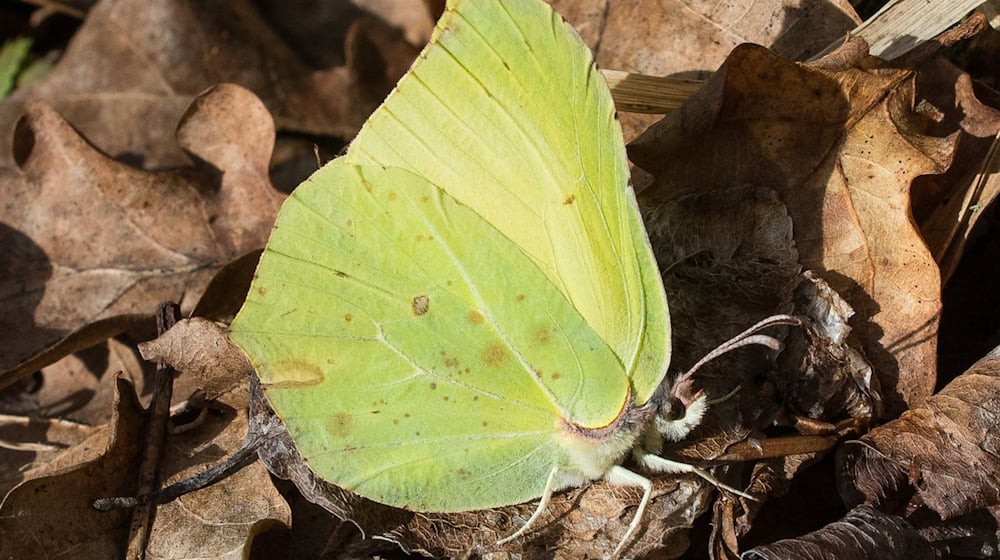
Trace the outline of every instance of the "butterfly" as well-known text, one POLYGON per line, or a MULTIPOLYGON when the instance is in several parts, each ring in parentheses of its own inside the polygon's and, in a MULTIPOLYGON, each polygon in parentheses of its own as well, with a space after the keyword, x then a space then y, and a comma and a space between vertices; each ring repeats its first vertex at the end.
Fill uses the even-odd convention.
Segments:
POLYGON ((282 207, 244 304, 229 334, 251 359, 267 396, 311 469, 322 479, 381 503, 423 512, 458 512, 540 501, 535 513, 508 540, 519 537, 536 522, 554 492, 599 480, 644 489, 642 501, 616 552, 620 552, 638 525, 651 495, 651 480, 622 465, 629 457, 645 472, 693 472, 736 493, 700 469, 657 456, 663 441, 683 438, 700 421, 708 402, 703 393, 677 392, 686 383, 665 384, 671 336, 667 299, 631 185, 623 138, 609 90, 587 47, 571 27, 542 0, 450 0, 429 44, 340 158, 329 162, 295 190, 282 207))

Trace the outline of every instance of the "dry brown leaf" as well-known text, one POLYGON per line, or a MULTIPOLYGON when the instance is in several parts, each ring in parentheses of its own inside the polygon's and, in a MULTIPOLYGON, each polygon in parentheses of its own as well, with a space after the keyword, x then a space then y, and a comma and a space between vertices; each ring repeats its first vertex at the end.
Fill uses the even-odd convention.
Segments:
MULTIPOLYGON (((28 100, 46 99, 100 149, 116 158, 139 160, 145 169, 160 169, 190 162, 174 138, 174 127, 192 98, 207 88, 223 82, 237 83, 257 93, 283 130, 350 138, 355 132, 359 111, 361 121, 381 98, 363 100, 363 108, 355 110, 345 98, 353 94, 338 88, 352 85, 341 80, 331 85, 328 75, 315 75, 260 17, 250 1, 153 0, 104 0, 96 5, 57 66, 47 78, 34 86, 20 90, 0 104, 0 164, 9 162, 10 130, 28 100)), ((362 64, 370 74, 379 71, 362 64)), ((390 85, 400 76, 388 76, 390 85)))
POLYGON ((811 435, 769 437, 765 439, 749 439, 728 447, 721 460, 761 460, 754 464, 748 491, 768 499, 755 502, 743 502, 742 511, 736 511, 731 503, 717 504, 713 511, 713 536, 709 546, 718 552, 718 557, 735 554, 739 549, 739 540, 749 533, 759 513, 773 498, 785 495, 798 475, 829 453, 844 435, 837 426, 867 426, 879 407, 879 396, 870 366, 849 341, 850 328, 845 323, 853 311, 829 286, 807 270, 794 296, 796 313, 803 325, 789 332, 775 370, 766 372, 776 394, 773 399, 781 403, 781 410, 765 409, 768 414, 764 419, 792 426, 811 435), (822 420, 841 421, 833 424, 822 420))
POLYGON ((191 317, 200 317, 230 323, 244 302, 258 262, 263 251, 262 247, 234 259, 218 270, 204 291, 191 313, 191 317))
MULTIPOLYGON (((158 506, 146 552, 146 558, 158 560, 197 558, 237 559, 246 557, 253 539, 258 533, 276 524, 289 525, 291 513, 287 503, 271 482, 267 469, 260 462, 255 462, 223 480, 202 490, 185 495, 172 502, 158 506)), ((210 406, 206 418, 178 433, 169 435, 164 449, 165 457, 161 468, 165 485, 185 479, 204 470, 206 466, 220 462, 240 446, 247 433, 247 394, 248 379, 244 379, 210 406)))
MULTIPOLYGON (((792 293, 799 281, 798 253, 792 238, 792 222, 784 205, 766 185, 747 186, 733 183, 729 188, 679 197, 648 207, 644 216, 651 243, 663 276, 669 304, 674 340, 671 351, 671 367, 682 371, 692 365, 710 350, 764 317, 792 310, 792 293)), ((717 388, 721 397, 731 390, 730 386, 717 388)))
POLYGON ((20 170, 0 170, 0 189, 8 202, 0 212, 4 225, 0 256, 6 273, 0 277, 0 291, 7 296, 7 311, 0 319, 0 387, 71 352, 91 345, 133 326, 135 316, 141 319, 160 301, 178 300, 188 312, 216 270, 234 257, 263 245, 283 196, 273 190, 267 178, 267 166, 273 139, 273 126, 265 108, 253 94, 237 86, 221 85, 198 98, 182 121, 177 135, 189 153, 206 162, 199 168, 151 174, 114 161, 96 151, 45 103, 29 103, 19 138, 24 151, 20 170), (66 349, 60 343, 81 333, 87 334, 66 349))
MULTIPOLYGON (((628 2, 609 0, 549 0, 555 9, 577 28, 594 53, 599 67, 650 75, 705 79, 717 69, 736 46, 743 43, 753 43, 768 46, 787 59, 805 60, 848 32, 861 21, 847 0, 804 2, 796 0, 773 0, 744 3, 693 2, 682 0, 647 0, 628 2)), ((622 118, 626 141, 632 140, 657 118, 649 115, 625 114, 622 118)))
POLYGON ((254 371, 246 356, 229 338, 226 332, 214 322, 201 318, 182 319, 155 340, 139 344, 139 349, 144 359, 151 361, 162 361, 173 367, 183 376, 191 376, 195 384, 205 392, 206 398, 214 399, 247 381, 254 371))
MULTIPOLYGON (((110 495, 128 495, 135 489, 134 477, 127 475, 136 471, 146 417, 128 381, 119 380, 110 440, 98 458, 92 458, 93 446, 78 454, 85 462, 24 481, 8 493, 0 506, 0 558, 48 558, 67 555, 83 558, 118 558, 123 556, 130 512, 122 510, 99 512, 90 506, 94 498, 110 495)), ((90 446, 88 439, 79 446, 90 446)))
POLYGON ((429 39, 436 20, 434 9, 433 4, 426 1, 400 0, 349 0, 354 4, 366 11, 378 16, 395 27, 402 29, 409 42, 419 45, 426 43, 429 39))
MULTIPOLYGON (((671 368, 683 372, 718 345, 764 317, 792 311, 792 292, 800 281, 798 255, 792 237, 792 225, 786 209, 769 188, 736 186, 726 189, 680 197, 649 209, 645 215, 651 243, 661 270, 670 308, 673 335, 671 368)), ((724 356, 705 365, 695 380, 695 388, 704 390, 710 399, 719 399, 738 388, 738 393, 711 408, 709 416, 686 438, 664 451, 686 461, 702 462, 721 456, 730 445, 747 439, 769 424, 779 407, 772 388, 759 382, 773 366, 763 350, 755 349, 724 356)))
POLYGON ((871 366, 857 348, 858 342, 851 333, 852 329, 848 322, 855 312, 824 280, 807 270, 804 274, 805 280, 796 292, 797 314, 804 319, 803 328, 794 330, 786 340, 787 350, 781 355, 778 371, 771 377, 783 399, 786 412, 794 417, 833 422, 849 418, 857 419, 865 426, 881 416, 882 408, 880 387, 871 366))
POLYGON ((883 513, 869 507, 861 506, 851 511, 842 519, 812 533, 792 539, 788 539, 752 549, 744 553, 741 557, 746 560, 865 560, 872 558, 891 560, 932 560, 939 557, 913 527, 901 518, 883 513))
MULTIPOLYGON (((72 447, 94 435, 98 428, 62 419, 42 419, 2 414, 0 418, 0 497, 5 496, 9 490, 24 479, 25 472, 30 468, 52 468, 52 464, 62 455, 65 449, 72 447), (9 448, 15 444, 41 444, 48 448, 43 450, 17 449, 9 448)), ((96 446, 95 456, 103 446, 96 446)))
POLYGON ((42 369, 34 379, 38 386, 15 392, 12 390, 24 388, 18 383, 4 392, 9 397, 3 400, 3 408, 8 413, 47 417, 59 417, 95 426, 107 423, 110 419, 116 384, 115 377, 121 375, 128 379, 136 388, 140 395, 144 394, 145 379, 152 371, 151 365, 142 361, 135 349, 115 339, 105 342, 66 357, 42 369))
POLYGON ((308 61, 318 68, 345 64, 345 40, 351 33, 350 29, 357 21, 374 17, 384 23, 385 28, 394 28, 411 45, 423 45, 428 41, 437 17, 427 5, 419 0, 339 0, 328 2, 317 2, 313 0, 256 0, 255 4, 270 24, 308 61))
POLYGON ((978 99, 972 80, 968 75, 942 57, 935 57, 922 66, 917 92, 920 98, 928 100, 939 113, 935 115, 936 126, 944 130, 958 130, 960 135, 953 165, 946 174, 921 177, 913 185, 913 199, 914 215, 933 255, 940 265, 945 283, 958 265, 969 236, 984 211, 1000 194, 1000 121, 1000 110, 985 104, 978 99))
MULTIPOLYGON (((117 557, 122 554, 131 514, 130 510, 99 512, 90 506, 95 498, 133 494, 147 413, 141 409, 130 384, 119 377, 112 441, 102 452, 107 436, 106 430, 98 430, 86 440, 46 462, 40 462, 24 476, 29 479, 10 492, 0 509, 0 549, 6 557, 44 557, 73 552, 89 558, 117 557)), ((243 558, 257 533, 275 524, 289 524, 290 514, 287 504, 271 483, 267 470, 259 463, 255 463, 207 489, 158 507, 146 552, 148 558, 243 558)), ((245 438, 247 425, 247 385, 245 379, 208 408, 193 424, 168 437, 161 469, 168 482, 187 478, 234 451, 245 438)))
POLYGON ((909 187, 915 176, 946 171, 954 146, 955 135, 935 136, 925 134, 927 122, 912 108, 913 72, 905 69, 822 71, 791 63, 755 46, 738 47, 713 79, 684 106, 644 133, 629 149, 634 162, 655 175, 658 183, 643 194, 654 200, 672 200, 690 193, 746 184, 771 187, 788 207, 802 264, 818 272, 858 313, 852 324, 880 380, 888 414, 894 414, 925 399, 933 391, 937 320, 940 310, 939 273, 909 214, 909 187))
POLYGON ((926 401, 925 406, 908 411, 898 419, 877 428, 856 442, 850 442, 842 447, 838 456, 841 494, 849 504, 866 503, 887 511, 898 511, 907 516, 916 508, 928 508, 944 521, 980 510, 1000 506, 1000 490, 995 482, 1000 478, 1000 371, 1000 346, 926 401))
MULTIPOLYGON (((778 371, 759 358, 760 351, 744 351, 744 355, 708 363, 699 383, 715 399, 739 386, 739 392, 723 403, 713 407, 703 423, 684 440, 663 450, 668 457, 698 464, 721 457, 765 460, 754 465, 749 491, 765 499, 786 492, 794 476, 831 449, 837 437, 802 438, 793 442, 765 439, 764 431, 774 420, 806 410, 834 420, 855 414, 866 419, 872 417, 871 399, 879 396, 856 386, 855 372, 840 362, 817 368, 805 378, 797 367, 820 352, 856 358, 845 362, 872 374, 864 359, 847 345, 846 317, 839 317, 830 300, 839 299, 835 292, 808 272, 802 277, 788 212, 772 190, 762 187, 744 186, 689 193, 659 205, 647 214, 647 225, 656 256, 664 272, 674 332, 674 363, 690 364, 709 348, 763 316, 792 310, 807 321, 802 329, 791 329, 787 348, 780 354, 778 371), (781 455, 794 455, 767 459, 773 447, 781 455), (814 289, 818 282, 825 288, 822 293, 814 289)), ((714 507, 714 538, 728 540, 730 550, 738 550, 738 538, 744 536, 764 501, 736 503, 722 500, 714 507)))

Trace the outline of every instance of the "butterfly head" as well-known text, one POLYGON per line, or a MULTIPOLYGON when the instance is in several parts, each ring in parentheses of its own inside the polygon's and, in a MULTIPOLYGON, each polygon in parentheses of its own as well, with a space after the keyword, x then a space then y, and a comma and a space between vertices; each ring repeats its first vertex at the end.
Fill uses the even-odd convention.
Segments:
POLYGON ((658 409, 654 422, 657 430, 666 441, 679 441, 688 435, 694 428, 700 424, 708 407, 708 401, 704 391, 693 389, 690 376, 681 376, 660 400, 658 409))

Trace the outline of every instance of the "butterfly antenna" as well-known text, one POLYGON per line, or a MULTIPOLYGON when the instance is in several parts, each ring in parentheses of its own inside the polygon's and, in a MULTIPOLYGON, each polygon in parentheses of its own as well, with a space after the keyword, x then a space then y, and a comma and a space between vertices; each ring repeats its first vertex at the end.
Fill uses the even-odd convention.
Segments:
POLYGON ((702 358, 687 371, 679 376, 675 383, 676 384, 690 377, 703 366, 725 354, 742 347, 753 345, 762 345, 777 351, 781 348, 781 342, 774 337, 757 333, 762 330, 773 326, 788 325, 796 326, 801 325, 801 320, 794 316, 782 314, 765 318, 729 340, 720 345, 702 358))

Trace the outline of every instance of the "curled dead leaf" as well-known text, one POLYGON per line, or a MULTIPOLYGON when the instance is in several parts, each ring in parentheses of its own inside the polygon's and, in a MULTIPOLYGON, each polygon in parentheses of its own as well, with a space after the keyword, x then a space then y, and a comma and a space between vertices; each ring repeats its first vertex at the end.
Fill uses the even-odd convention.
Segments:
MULTIPOLYGON (((854 28, 861 21, 848 1, 803 3, 786 0, 755 1, 751 10, 739 3, 692 3, 681 0, 644 0, 629 2, 617 2, 613 0, 550 0, 551 4, 574 25, 591 48, 600 67, 658 76, 705 79, 717 68, 737 45, 744 43, 764 45, 791 59, 805 60, 854 28)), ((622 120, 626 141, 630 141, 658 119, 654 115, 624 114, 622 120)))
POLYGON ((147 376, 151 373, 152 367, 141 359, 134 347, 115 339, 110 339, 105 342, 65 357, 46 367, 24 382, 13 385, 4 390, 0 399, 3 408, 7 413, 28 415, 39 417, 68 419, 92 426, 99 426, 107 423, 112 413, 118 375, 127 378, 136 388, 138 394, 149 394, 143 390, 147 376))
POLYGON ((0 556, 12 558, 39 558, 70 554, 93 558, 121 557, 125 552, 124 543, 130 515, 128 511, 98 512, 91 507, 92 500, 99 496, 129 494, 135 490, 133 477, 120 475, 134 472, 137 467, 146 415, 139 404, 132 387, 127 381, 119 380, 117 390, 110 439, 105 439, 107 447, 95 459, 90 448, 81 452, 69 450, 85 461, 22 482, 8 493, 0 506, 0 556))
POLYGON ((797 538, 784 540, 750 550, 741 555, 742 560, 861 560, 873 558, 907 560, 933 560, 938 556, 923 538, 904 520, 866 506, 860 506, 849 512, 843 519, 814 532, 797 538))
POLYGON ((238 86, 219 86, 198 99, 180 126, 183 141, 219 169, 183 170, 154 173, 133 169, 96 151, 45 103, 30 103, 20 128, 23 156, 20 170, 0 169, 0 190, 9 201, 0 212, 0 260, 6 272, 0 278, 0 291, 7 295, 7 311, 0 318, 0 386, 5 386, 70 353, 137 326, 149 328, 154 302, 176 299, 189 311, 217 268, 236 256, 263 245, 283 196, 274 191, 266 177, 270 143, 260 144, 261 138, 274 138, 270 117, 258 99, 238 86), (258 131, 244 139, 240 130, 258 131), (227 103, 226 112, 213 109, 227 103))
POLYGON ((881 416, 881 397, 878 383, 871 366, 857 347, 858 343, 851 335, 852 327, 847 323, 854 313, 850 305, 824 281, 809 270, 803 274, 805 280, 796 292, 797 310, 800 316, 807 318, 803 328, 792 332, 786 340, 787 349, 781 356, 780 365, 773 379, 784 399, 788 415, 832 422, 848 418, 860 420, 865 426, 881 416))
MULTIPOLYGON (((47 461, 37 463, 24 481, 8 493, 0 508, 0 549, 5 557, 20 558, 52 556, 71 553, 94 558, 122 557, 131 517, 131 510, 96 511, 91 504, 97 498, 135 494, 135 478, 144 442, 148 414, 141 407, 130 383, 119 377, 114 416, 108 430, 96 430, 90 438, 47 461)), ((188 495, 158 508, 145 557, 161 559, 243 556, 258 533, 270 525, 290 523, 288 505, 272 484, 264 465, 256 463, 208 489, 188 495)), ((206 414, 199 416, 194 425, 168 437, 161 470, 169 481, 186 478, 235 450, 243 440, 247 427, 247 383, 246 379, 212 403, 206 414)))
MULTIPOLYGON (((226 82, 236 83, 254 92, 273 115, 280 129, 349 139, 379 99, 362 98, 361 108, 344 102, 356 85, 350 76, 331 82, 328 77, 313 72, 262 19, 250 0, 223 1, 129 0, 105 0, 96 4, 52 73, 36 85, 18 90, 0 106, 0 164, 9 162, 10 140, 7 134, 27 102, 46 99, 104 153, 141 162, 145 169, 163 169, 190 163, 173 136, 175 125, 193 98, 211 86, 226 82)), ((410 46, 410 60, 392 62, 405 68, 417 52, 410 46)), ((401 39, 386 38, 387 43, 406 43, 401 39)), ((392 75, 390 85, 400 76, 392 75)))
POLYGON ((205 392, 206 398, 214 399, 247 381, 253 370, 245 355, 228 337, 225 331, 214 322, 201 318, 189 318, 180 321, 155 340, 139 344, 139 350, 145 360, 165 362, 182 374, 195 377, 194 383, 205 392))
POLYGON ((803 265, 818 272, 858 313, 852 323, 882 385, 887 412, 892 415, 928 397, 933 389, 937 323, 940 310, 940 274, 909 214, 909 187, 915 176, 946 171, 954 148, 955 134, 929 135, 928 121, 913 109, 913 71, 905 69, 861 69, 827 72, 788 62, 758 47, 742 46, 735 49, 717 74, 682 107, 646 131, 629 149, 634 162, 656 176, 656 184, 642 193, 649 199, 663 202, 689 194, 751 183, 774 188, 794 223, 794 235, 803 265))
POLYGON ((919 508, 927 508, 944 520, 1000 505, 1000 491, 995 483, 1000 476, 1000 438, 1000 346, 928 400, 924 406, 908 411, 896 420, 873 430, 858 441, 845 444, 838 454, 840 492, 848 504, 865 503, 884 510, 906 512, 919 508))
MULTIPOLYGON (((31 470, 40 471, 44 469, 50 472, 56 471, 65 460, 63 451, 78 444, 94 435, 98 428, 62 419, 42 419, 0 414, 0 496, 5 496, 9 490, 26 478, 33 478, 33 474, 27 471, 31 470), (42 447, 31 448, 31 444, 42 447)), ((95 455, 104 445, 91 445, 95 455)))

